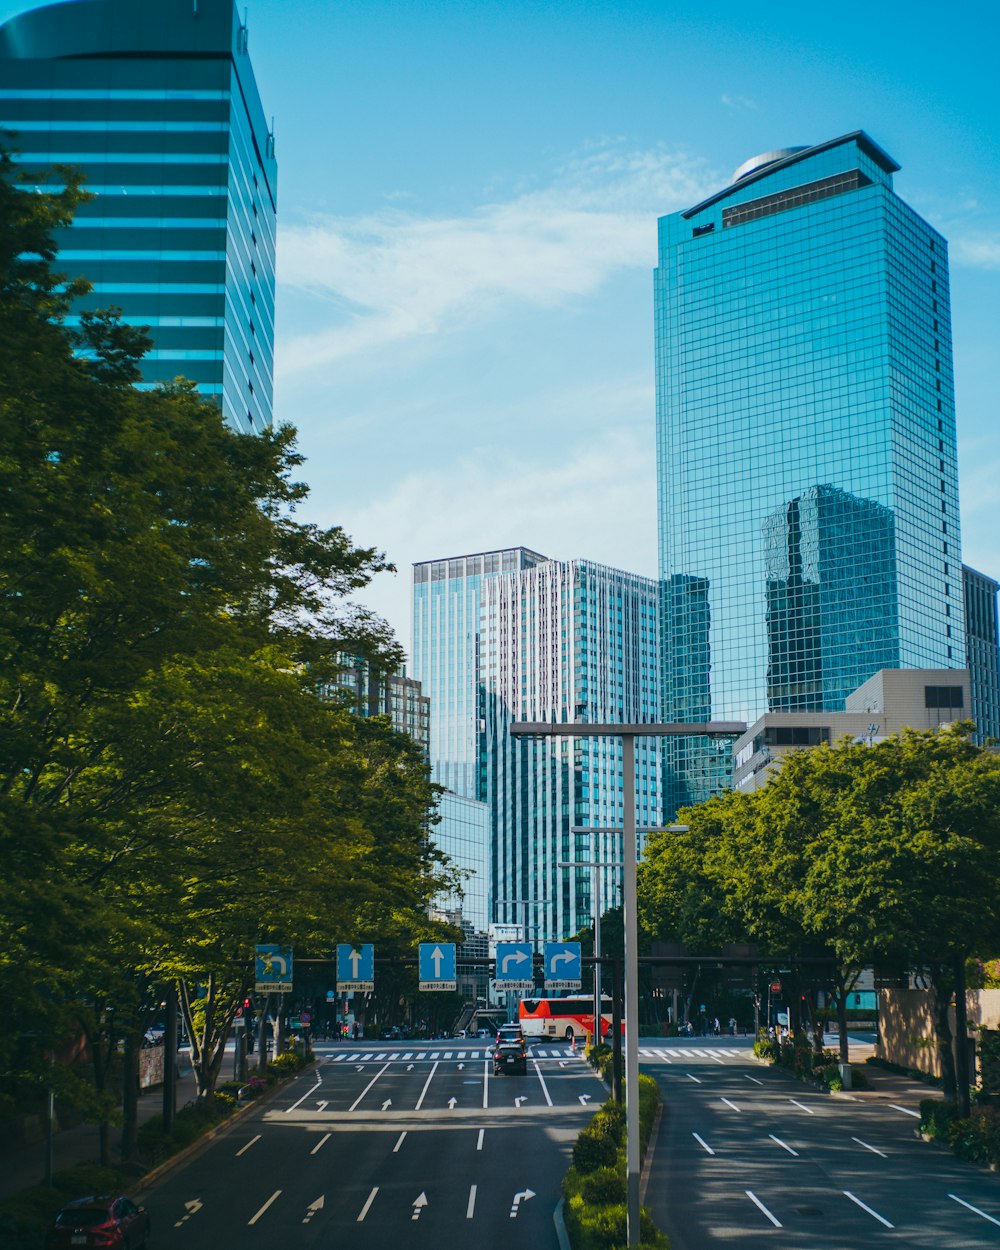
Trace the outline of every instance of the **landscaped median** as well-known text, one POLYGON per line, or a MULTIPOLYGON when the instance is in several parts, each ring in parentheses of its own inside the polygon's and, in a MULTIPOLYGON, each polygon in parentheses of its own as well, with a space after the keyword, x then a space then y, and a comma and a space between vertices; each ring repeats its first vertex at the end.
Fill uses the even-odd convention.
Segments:
MULTIPOLYGON (((572 1250, 616 1250, 627 1246, 627 1233, 625 1113, 622 1106, 609 1099, 595 1114, 592 1120, 580 1133, 573 1149, 573 1164, 563 1182, 564 1206, 563 1217, 572 1250)), ((662 1098, 658 1084, 652 1078, 639 1074, 640 1152, 644 1155, 662 1098)), ((641 1250, 668 1250, 668 1240, 656 1227, 647 1208, 642 1208, 640 1216, 641 1250)), ((605 1045, 588 1050, 588 1058, 606 1080, 611 1060, 611 1049, 605 1045)))
POLYGON ((923 1099, 920 1103, 921 1117, 919 1131, 924 1140, 936 1140, 951 1147, 959 1157, 972 1162, 989 1165, 992 1170, 1000 1169, 1000 1110, 992 1105, 974 1106, 969 1117, 961 1117, 955 1105, 938 1099, 923 1099))
POLYGON ((102 1167, 95 1164, 80 1164, 54 1173, 52 1186, 38 1185, 22 1191, 0 1204, 0 1246, 5 1250, 36 1250, 41 1243, 42 1232, 66 1203, 80 1197, 114 1192, 133 1193, 142 1190, 169 1160, 190 1147, 207 1134, 221 1127, 250 1101, 292 1076, 312 1062, 312 1055, 288 1052, 273 1060, 263 1075, 253 1074, 246 1083, 227 1082, 220 1085, 211 1100, 190 1103, 176 1114, 169 1132, 164 1130, 162 1116, 155 1116, 143 1123, 139 1130, 139 1156, 135 1161, 120 1167, 102 1167))
MULTIPOLYGON (((844 1081, 838 1054, 830 1050, 817 1051, 808 1045, 796 1044, 786 1040, 760 1039, 754 1043, 753 1052, 757 1058, 785 1068, 807 1084, 812 1084, 832 1092, 838 1092, 844 1088, 844 1081)), ((851 1088, 861 1089, 866 1088, 868 1083, 862 1069, 852 1065, 851 1070, 851 1088)))

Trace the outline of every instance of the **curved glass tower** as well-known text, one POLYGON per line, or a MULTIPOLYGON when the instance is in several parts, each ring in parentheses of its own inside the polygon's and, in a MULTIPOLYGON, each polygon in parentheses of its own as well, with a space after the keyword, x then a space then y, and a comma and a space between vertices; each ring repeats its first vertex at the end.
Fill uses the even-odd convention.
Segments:
POLYGON ((127 323, 149 327, 154 346, 142 363, 146 387, 182 375, 196 382, 201 393, 215 397, 230 424, 243 431, 261 430, 272 422, 276 182, 273 136, 265 119, 248 54, 247 29, 228 0, 73 0, 31 11, 0 26, 0 125, 14 157, 28 174, 60 163, 80 167, 95 198, 80 209, 74 224, 60 239, 59 270, 90 279, 94 289, 74 311, 118 305, 127 323))
MULTIPOLYGON (((966 665, 947 246, 945 240, 896 195, 891 181, 898 165, 862 131, 814 146, 773 151, 741 166, 729 187, 692 208, 661 219, 655 291, 659 513, 664 720, 755 719, 771 710, 843 710, 845 695, 881 668, 960 668, 966 665)), ((706 797, 729 783, 729 749, 689 739, 669 745, 668 807, 706 797)))

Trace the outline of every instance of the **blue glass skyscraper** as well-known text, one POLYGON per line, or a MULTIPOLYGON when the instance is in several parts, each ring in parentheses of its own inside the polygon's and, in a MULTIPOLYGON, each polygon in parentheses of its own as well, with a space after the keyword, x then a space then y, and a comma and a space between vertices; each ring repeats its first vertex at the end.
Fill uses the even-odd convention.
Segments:
POLYGON ((249 57, 247 29, 231 0, 74 0, 33 10, 0 26, 0 124, 15 158, 28 175, 59 163, 81 168, 94 199, 80 208, 74 225, 59 237, 59 270, 91 280, 94 291, 76 305, 71 321, 86 309, 119 306, 126 323, 149 327, 153 345, 142 364, 145 387, 183 375, 218 402, 228 423, 242 431, 262 430, 272 421, 275 271, 276 167, 273 136, 264 114, 249 57))
MULTIPOLYGON (((965 659, 947 244, 892 189, 897 163, 862 131, 814 146, 771 152, 740 167, 729 187, 692 208, 661 219, 655 297, 660 569, 663 630, 663 719, 755 719, 768 710, 841 710, 844 696, 881 667, 961 668, 965 659)), ((681 741, 668 745, 668 807, 706 797, 728 783, 730 760, 711 742, 681 741)))

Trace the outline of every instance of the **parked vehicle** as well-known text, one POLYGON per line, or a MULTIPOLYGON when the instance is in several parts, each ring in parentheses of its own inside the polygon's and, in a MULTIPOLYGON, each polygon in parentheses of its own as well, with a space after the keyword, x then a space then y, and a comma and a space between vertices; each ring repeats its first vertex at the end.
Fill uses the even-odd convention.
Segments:
POLYGON ((151 1229, 149 1214, 125 1195, 85 1197, 67 1204, 58 1214, 45 1235, 45 1250, 60 1250, 64 1247, 100 1247, 104 1250, 141 1250, 148 1245, 151 1229))

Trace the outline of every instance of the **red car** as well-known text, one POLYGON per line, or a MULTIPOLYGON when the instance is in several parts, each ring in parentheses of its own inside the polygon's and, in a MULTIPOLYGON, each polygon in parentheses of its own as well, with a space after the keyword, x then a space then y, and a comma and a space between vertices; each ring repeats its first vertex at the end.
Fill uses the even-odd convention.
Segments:
POLYGON ((115 1250, 138 1250, 147 1246, 151 1228, 149 1213, 124 1196, 100 1196, 80 1199, 70 1203, 60 1211, 46 1235, 45 1250, 61 1250, 65 1247, 108 1248, 115 1250))

